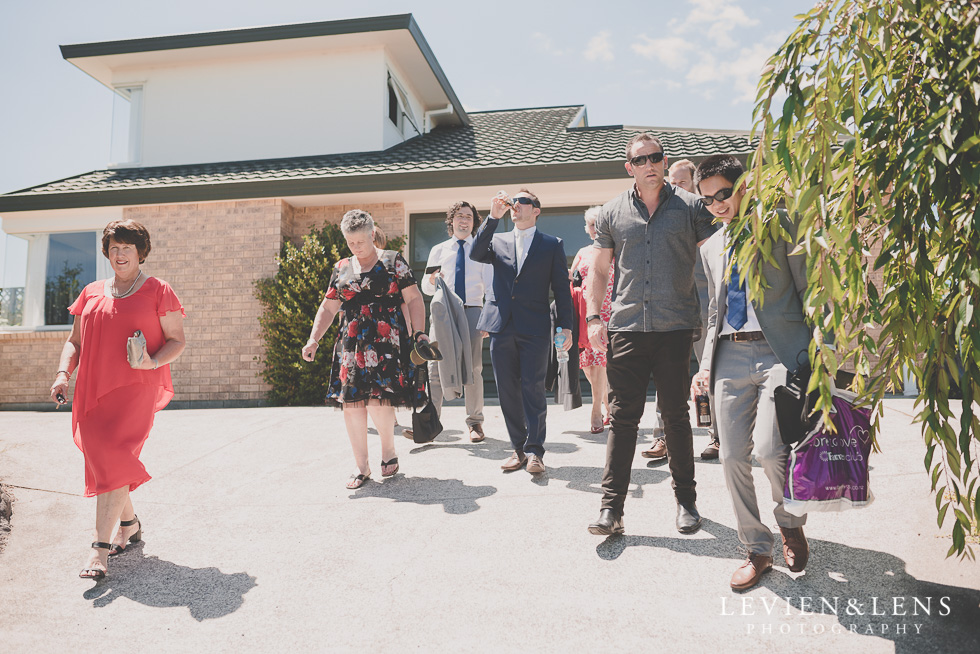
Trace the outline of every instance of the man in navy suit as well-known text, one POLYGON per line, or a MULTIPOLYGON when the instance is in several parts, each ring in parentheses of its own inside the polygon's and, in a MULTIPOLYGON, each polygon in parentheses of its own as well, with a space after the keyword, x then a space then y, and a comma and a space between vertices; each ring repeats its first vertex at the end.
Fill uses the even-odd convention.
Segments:
MULTIPOLYGON (((567 262, 562 239, 537 231, 536 222, 541 212, 539 198, 523 187, 510 203, 502 192, 491 201, 490 215, 479 230, 471 250, 470 259, 493 266, 493 281, 476 328, 489 334, 491 359, 501 408, 515 453, 500 467, 505 471, 515 471, 527 464, 528 473, 537 474, 546 472, 543 462, 547 407, 545 383, 549 354, 552 342, 549 289, 554 293, 558 317, 557 324, 570 334, 572 327, 572 314, 567 262), (504 234, 495 234, 495 229, 509 207, 516 229, 504 234)), ((571 338, 565 340, 565 351, 571 347, 571 338)))

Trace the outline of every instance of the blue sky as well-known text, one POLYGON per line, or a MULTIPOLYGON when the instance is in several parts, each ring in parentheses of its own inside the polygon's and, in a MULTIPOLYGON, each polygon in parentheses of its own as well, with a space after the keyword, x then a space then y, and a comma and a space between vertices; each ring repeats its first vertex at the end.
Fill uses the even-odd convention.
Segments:
POLYGON ((0 194, 106 166, 109 156, 112 93, 61 58, 58 45, 190 32, 412 12, 467 111, 585 103, 591 124, 749 129, 759 68, 795 26, 794 15, 809 10, 813 0, 721 0, 586 2, 544 2, 526 1, 474 2, 367 0, 359 3, 303 0, 1 0, 0 13, 0 194))

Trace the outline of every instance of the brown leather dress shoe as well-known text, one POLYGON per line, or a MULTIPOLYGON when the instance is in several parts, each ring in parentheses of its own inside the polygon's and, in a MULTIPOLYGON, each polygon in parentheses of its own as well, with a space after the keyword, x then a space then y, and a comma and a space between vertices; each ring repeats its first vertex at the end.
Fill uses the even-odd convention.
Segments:
POLYGON ((801 527, 795 528, 783 528, 779 528, 783 538, 783 552, 785 561, 790 571, 795 572, 803 571, 808 561, 809 552, 808 543, 801 527))
POLYGON ((502 470, 510 472, 518 470, 527 462, 527 456, 525 456, 523 452, 519 452, 515 451, 501 466, 502 470))
POLYGON ((541 458, 535 454, 528 455, 527 464, 527 472, 534 474, 540 474, 545 473, 546 469, 541 458))
POLYGON ((469 438, 471 442, 475 443, 483 441, 485 437, 481 424, 476 424, 469 426, 469 438))
POLYGON ((703 460, 714 460, 719 458, 720 443, 717 439, 713 439, 700 455, 703 460))
POLYGON ((773 557, 754 553, 750 553, 746 561, 735 572, 732 577, 730 584, 732 589, 740 591, 749 589, 759 582, 763 574, 772 569, 773 557))
POLYGON ((667 457, 667 450, 665 441, 662 437, 654 440, 652 447, 650 449, 642 451, 641 454, 644 458, 659 459, 667 457))

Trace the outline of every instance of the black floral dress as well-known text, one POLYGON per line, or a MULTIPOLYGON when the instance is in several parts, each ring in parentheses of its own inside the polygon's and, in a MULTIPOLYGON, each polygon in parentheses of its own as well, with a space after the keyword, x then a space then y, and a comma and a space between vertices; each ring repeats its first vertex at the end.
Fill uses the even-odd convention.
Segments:
POLYGON ((409 357, 411 338, 401 306, 403 302, 402 289, 416 283, 410 268, 401 254, 395 251, 379 251, 379 259, 371 270, 356 274, 351 257, 336 263, 325 298, 342 301, 340 330, 335 343, 326 403, 336 406, 378 400, 381 404, 397 406, 412 406, 411 391, 415 388, 416 370, 409 357))

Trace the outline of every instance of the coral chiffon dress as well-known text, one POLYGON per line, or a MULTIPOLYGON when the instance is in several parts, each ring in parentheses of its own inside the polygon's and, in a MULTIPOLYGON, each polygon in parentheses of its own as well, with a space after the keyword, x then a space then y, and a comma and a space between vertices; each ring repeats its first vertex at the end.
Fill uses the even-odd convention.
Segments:
POLYGON ((153 423, 155 413, 165 407, 174 395, 169 364, 154 370, 136 370, 130 367, 126 353, 127 339, 140 329, 147 341, 147 350, 151 355, 160 349, 165 341, 159 318, 170 312, 179 311, 186 316, 178 297, 166 282, 149 276, 138 290, 124 298, 115 298, 107 292, 105 280, 96 281, 86 286, 68 310, 80 321, 81 346, 72 405, 72 424, 74 439, 85 459, 85 496, 94 496, 126 486, 132 491, 151 478, 138 458, 153 423))

